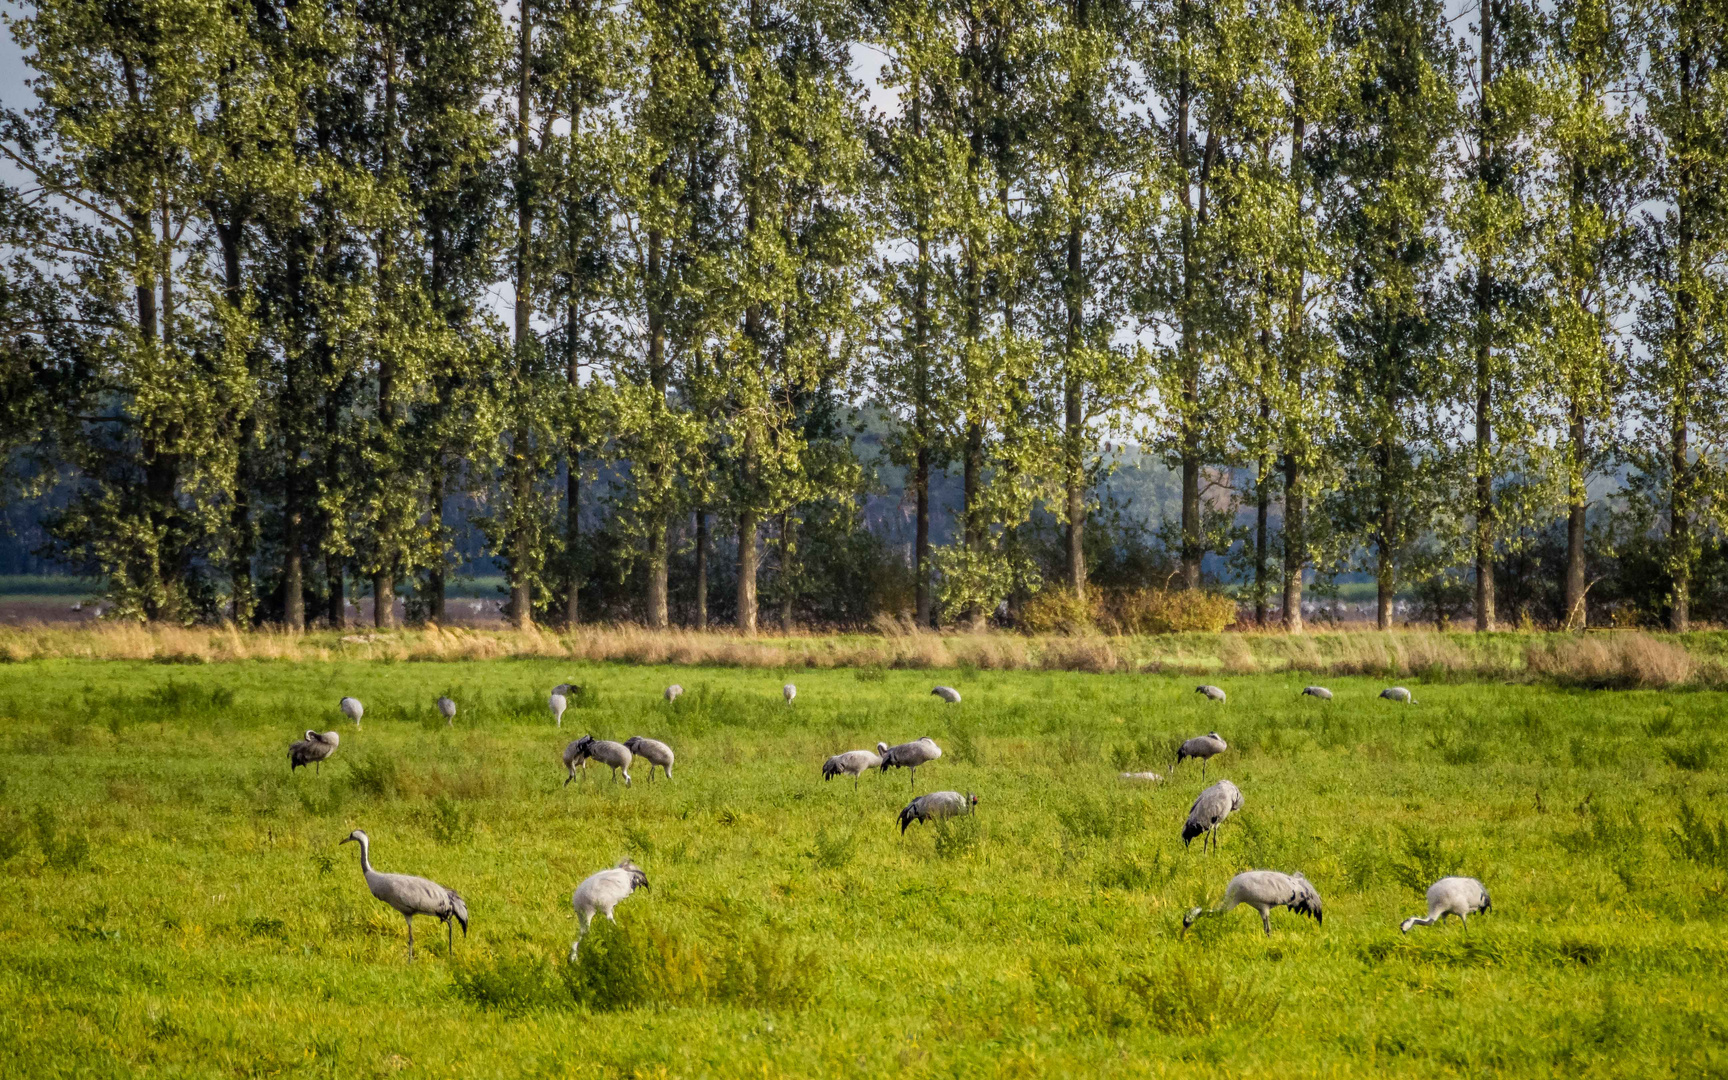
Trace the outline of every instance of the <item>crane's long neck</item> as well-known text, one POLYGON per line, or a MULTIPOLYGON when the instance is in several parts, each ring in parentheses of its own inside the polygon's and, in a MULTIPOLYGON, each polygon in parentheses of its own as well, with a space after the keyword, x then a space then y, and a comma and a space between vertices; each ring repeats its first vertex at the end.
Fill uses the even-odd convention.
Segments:
POLYGON ((361 837, 358 842, 360 847, 363 874, 368 877, 372 876, 375 872, 369 860, 369 838, 361 837))

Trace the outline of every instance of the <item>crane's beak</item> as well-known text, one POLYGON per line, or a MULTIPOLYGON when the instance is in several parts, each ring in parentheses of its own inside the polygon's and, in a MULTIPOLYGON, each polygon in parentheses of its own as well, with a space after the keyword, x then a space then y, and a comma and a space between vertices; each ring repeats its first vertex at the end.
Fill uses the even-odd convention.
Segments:
POLYGON ((339 845, 354 841, 354 837, 350 835, 339 841, 339 845))

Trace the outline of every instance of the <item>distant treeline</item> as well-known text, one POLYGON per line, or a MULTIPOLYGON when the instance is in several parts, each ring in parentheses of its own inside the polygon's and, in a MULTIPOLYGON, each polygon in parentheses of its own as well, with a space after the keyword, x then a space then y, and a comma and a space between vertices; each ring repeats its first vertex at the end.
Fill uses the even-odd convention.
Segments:
POLYGON ((1453 20, 1438 0, 550 0, 157 1, 23 0, 10 25, 31 69, 33 98, 0 116, 5 264, 0 286, 0 448, 14 496, 54 490, 46 530, 57 563, 108 582, 115 614, 149 620, 339 625, 353 581, 376 598, 377 619, 443 619, 455 529, 476 527, 509 584, 511 620, 716 623, 863 624, 884 613, 946 623, 1015 618, 1035 601, 1086 617, 1081 591, 1203 589, 1203 564, 1247 585, 1255 619, 1300 628, 1304 582, 1373 574, 1382 626, 1410 588, 1436 619, 1690 623, 1728 610, 1728 13, 1718 0, 1491 0, 1453 20), (1181 492, 1155 536, 1133 529, 1101 493, 1118 439, 1169 465, 1181 492), (904 548, 864 518, 885 469, 904 490, 904 548), (931 535, 931 490, 957 479, 952 536, 931 535), (881 455, 859 450, 862 416, 881 455))

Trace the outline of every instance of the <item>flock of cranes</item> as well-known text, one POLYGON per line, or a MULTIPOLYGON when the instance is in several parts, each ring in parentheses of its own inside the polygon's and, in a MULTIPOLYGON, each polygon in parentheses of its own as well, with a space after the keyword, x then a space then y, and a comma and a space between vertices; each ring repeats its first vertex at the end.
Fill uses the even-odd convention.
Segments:
MULTIPOLYGON (((455 922, 467 933, 470 913, 459 893, 422 877, 377 872, 370 862, 370 837, 358 828, 339 843, 358 843, 362 873, 372 895, 405 916, 410 961, 414 958, 413 917, 423 915, 438 919, 447 929, 449 947, 453 948, 455 922)), ((1233 876, 1218 907, 1190 909, 1183 918, 1183 933, 1200 918, 1221 915, 1243 904, 1259 912, 1265 932, 1271 934, 1270 910, 1279 906, 1322 922, 1322 898, 1302 874, 1256 869, 1233 876)), ((591 759, 611 768, 611 781, 631 786, 630 764, 639 757, 648 762, 651 782, 656 765, 670 782, 676 755, 667 743, 638 735, 619 743, 586 735, 568 744, 562 754, 567 786, 591 759)), ((573 963, 596 911, 611 921, 616 905, 649 884, 645 872, 627 858, 584 879, 571 896, 580 929, 569 954, 573 963)), ((893 746, 879 741, 875 750, 848 750, 825 759, 823 778, 852 777, 856 788, 864 772, 904 767, 915 792, 917 768, 942 758, 942 749, 928 736, 893 746)), ((1491 910, 1490 898, 1480 880, 1446 876, 1428 888, 1426 917, 1408 917, 1399 926, 1404 934, 1414 926, 1433 926, 1454 914, 1467 929, 1468 916, 1491 910)), ((1221 779, 1202 790, 1192 804, 1180 835, 1186 847, 1198 836, 1216 852, 1218 827, 1245 805, 1242 792, 1231 780, 1221 779)), ((902 836, 910 825, 974 813, 980 799, 973 792, 938 791, 915 797, 898 814, 902 836)), ((310 764, 315 770, 340 747, 339 733, 308 730, 288 747, 291 771, 310 764)), ((1204 775, 1210 760, 1230 748, 1217 730, 1185 740, 1177 750, 1175 764, 1198 759, 1204 775)), ((548 707, 558 728, 578 685, 561 682, 548 696, 548 707)), ((338 709, 359 729, 365 708, 357 698, 342 697, 338 709)), ((1403 704, 1417 704, 1406 687, 1389 687, 1378 697, 1403 704)), ((451 726, 458 706, 446 695, 434 704, 451 726)), ((1207 684, 1195 690, 1218 704, 1228 700, 1224 689, 1207 684)), ((950 686, 936 686, 930 694, 957 705, 962 696, 950 686)), ((1334 694, 1323 686, 1307 686, 1301 694, 1330 702, 1334 694)), ((1123 779, 1160 781, 1156 772, 1121 773, 1123 779)), ((664 701, 675 702, 684 689, 675 683, 664 690, 664 701)), ((793 705, 797 688, 789 682, 781 690, 786 705, 793 705)))

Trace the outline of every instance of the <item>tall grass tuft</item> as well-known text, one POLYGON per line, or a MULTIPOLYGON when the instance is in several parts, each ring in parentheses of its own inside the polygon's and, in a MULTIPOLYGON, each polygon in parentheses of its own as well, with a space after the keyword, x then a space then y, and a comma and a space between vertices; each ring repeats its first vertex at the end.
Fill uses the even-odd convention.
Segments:
POLYGON ((347 782, 356 792, 376 798, 392 798, 400 794, 402 784, 400 768, 395 758, 376 751, 361 758, 352 759, 347 782))
POLYGON ((44 857, 46 867, 66 873, 81 869, 87 864, 90 848, 88 838, 82 831, 62 834, 57 814, 47 804, 36 807, 32 822, 38 845, 44 857))
POLYGON ((1391 867, 1395 880, 1419 895, 1425 896, 1428 887, 1440 878, 1458 874, 1461 864, 1459 857, 1445 849, 1437 835, 1412 827, 1403 829, 1404 856, 1391 867))
POLYGON ((484 1008, 515 1016, 546 1010, 569 1008, 573 1001, 545 956, 531 952, 514 952, 499 955, 460 960, 451 969, 454 994, 460 999, 484 1008))
POLYGON ((1693 809, 1689 802, 1683 801, 1680 807, 1678 824, 1671 829, 1670 839, 1675 850, 1688 860, 1719 868, 1728 867, 1728 821, 1718 818, 1713 822, 1693 809))

